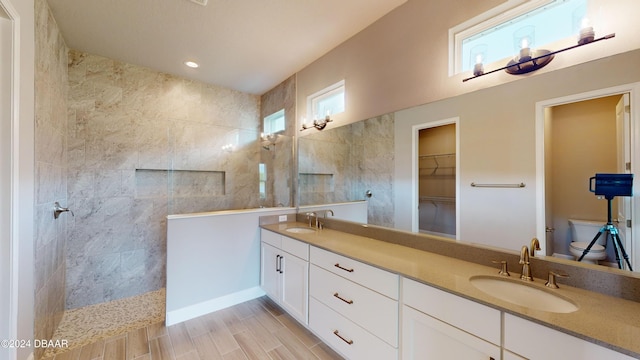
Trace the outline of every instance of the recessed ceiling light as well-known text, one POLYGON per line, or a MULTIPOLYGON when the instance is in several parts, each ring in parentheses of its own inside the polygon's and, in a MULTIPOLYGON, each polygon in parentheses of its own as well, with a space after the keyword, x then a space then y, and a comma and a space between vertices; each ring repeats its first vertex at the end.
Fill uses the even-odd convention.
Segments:
POLYGON ((185 61, 184 64, 189 67, 192 68, 198 68, 199 66, 199 64, 195 62, 191 61, 185 61))

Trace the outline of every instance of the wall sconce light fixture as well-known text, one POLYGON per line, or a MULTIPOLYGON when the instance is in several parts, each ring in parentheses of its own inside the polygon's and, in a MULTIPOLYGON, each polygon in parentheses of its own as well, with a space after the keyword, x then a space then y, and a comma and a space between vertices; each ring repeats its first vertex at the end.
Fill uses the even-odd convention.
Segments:
POLYGON ((301 131, 314 127, 318 130, 322 130, 326 127, 328 123, 333 121, 330 117, 330 116, 331 115, 327 114, 324 119, 320 121, 316 119, 315 118, 313 122, 310 126, 306 123, 304 118, 303 118, 301 131))
POLYGON ((508 73, 514 75, 524 74, 535 71, 547 65, 553 59, 555 54, 600 41, 610 39, 615 37, 615 33, 610 34, 596 39, 592 26, 583 26, 578 37, 578 44, 562 49, 554 51, 544 50, 532 50, 529 46, 528 40, 523 40, 522 45, 518 56, 508 62, 506 66, 493 70, 485 72, 481 62, 476 63, 473 72, 473 76, 463 79, 463 82, 499 71, 504 70, 508 73))
POLYGON ((271 146, 275 146, 278 136, 277 134, 269 134, 261 133, 260 137, 262 141, 262 147, 266 150, 270 150, 271 146))
POLYGON ((488 48, 488 44, 480 44, 473 47, 470 51, 470 66, 473 66, 473 73, 475 77, 484 73, 483 61, 487 56, 488 48))

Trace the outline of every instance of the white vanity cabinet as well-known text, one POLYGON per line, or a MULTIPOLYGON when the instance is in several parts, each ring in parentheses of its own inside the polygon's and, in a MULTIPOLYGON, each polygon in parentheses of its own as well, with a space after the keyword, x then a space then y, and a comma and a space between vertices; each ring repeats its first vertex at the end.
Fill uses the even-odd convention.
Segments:
POLYGON ((398 359, 398 336, 399 308, 398 301, 399 276, 352 259, 311 246, 310 252, 310 280, 309 327, 330 346, 348 359, 398 359))
POLYGON ((402 358, 416 360, 434 359, 499 360, 501 356, 501 315, 499 311, 426 285, 403 277, 402 282, 404 303, 402 311, 402 358))
POLYGON ((299 241, 261 228, 261 286, 270 298, 279 304, 291 315, 304 324, 308 324, 308 303, 309 245, 299 241))
POLYGON ((635 358, 595 344, 564 333, 509 314, 504 314, 504 346, 505 350, 519 355, 527 359, 536 360, 556 359, 571 360, 630 360, 635 358))

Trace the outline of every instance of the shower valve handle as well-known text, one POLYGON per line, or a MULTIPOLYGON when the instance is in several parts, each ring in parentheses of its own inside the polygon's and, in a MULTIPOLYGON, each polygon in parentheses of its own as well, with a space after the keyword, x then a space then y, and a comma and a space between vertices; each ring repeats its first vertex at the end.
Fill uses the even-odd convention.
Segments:
POLYGON ((66 212, 70 212, 72 216, 75 216, 73 212, 67 207, 68 208, 63 207, 58 203, 60 202, 55 202, 54 205, 54 218, 57 219, 61 213, 66 212))

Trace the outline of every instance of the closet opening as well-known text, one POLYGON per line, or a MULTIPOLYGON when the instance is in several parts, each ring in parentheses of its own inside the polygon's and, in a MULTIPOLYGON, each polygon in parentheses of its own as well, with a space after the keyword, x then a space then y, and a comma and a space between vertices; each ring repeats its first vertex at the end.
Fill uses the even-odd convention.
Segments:
POLYGON ((456 238, 457 230, 457 163, 457 124, 454 122, 418 129, 418 167, 417 171, 418 199, 418 232, 427 233, 456 238))

